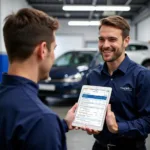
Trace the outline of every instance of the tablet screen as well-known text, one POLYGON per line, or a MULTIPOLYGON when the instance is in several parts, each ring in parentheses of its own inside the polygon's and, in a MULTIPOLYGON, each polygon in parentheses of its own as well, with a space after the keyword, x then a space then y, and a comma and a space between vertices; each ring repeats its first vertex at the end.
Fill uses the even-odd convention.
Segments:
POLYGON ((105 118, 107 107, 107 106, 109 102, 112 89, 113 88, 108 87, 92 86, 88 85, 84 85, 81 90, 81 91, 78 102, 78 107, 76 113, 74 122, 72 124, 73 126, 82 127, 88 127, 88 128, 100 131, 103 129, 103 126, 105 118))

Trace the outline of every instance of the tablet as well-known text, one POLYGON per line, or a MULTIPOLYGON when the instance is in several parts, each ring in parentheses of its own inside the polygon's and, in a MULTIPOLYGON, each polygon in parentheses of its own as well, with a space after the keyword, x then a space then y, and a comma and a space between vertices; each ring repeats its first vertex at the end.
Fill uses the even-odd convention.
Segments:
POLYGON ((83 85, 82 87, 78 101, 78 107, 75 114, 75 118, 72 124, 73 126, 80 127, 86 127, 95 130, 102 131, 106 114, 107 107, 109 102, 112 90, 112 88, 111 87, 93 86, 87 85, 83 85))

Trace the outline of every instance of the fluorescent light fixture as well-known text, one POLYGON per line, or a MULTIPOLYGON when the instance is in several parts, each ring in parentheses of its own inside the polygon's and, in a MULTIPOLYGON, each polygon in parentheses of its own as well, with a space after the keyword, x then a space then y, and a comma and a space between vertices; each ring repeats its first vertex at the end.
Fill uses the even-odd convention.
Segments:
POLYGON ((64 5, 62 9, 65 11, 128 11, 130 10, 130 6, 115 5, 101 5, 97 6, 85 5, 87 6, 83 5, 64 5))
POLYGON ((102 14, 102 16, 109 16, 116 15, 116 11, 104 11, 102 14))
POLYGON ((70 26, 99 26, 100 25, 100 21, 69 21, 68 24, 70 26))
POLYGON ((74 5, 64 5, 63 8, 64 11, 94 11, 95 10, 95 6, 88 6, 74 5))
POLYGON ((97 11, 129 11, 130 9, 130 7, 128 6, 115 6, 111 5, 113 6, 96 6, 95 9, 97 11))

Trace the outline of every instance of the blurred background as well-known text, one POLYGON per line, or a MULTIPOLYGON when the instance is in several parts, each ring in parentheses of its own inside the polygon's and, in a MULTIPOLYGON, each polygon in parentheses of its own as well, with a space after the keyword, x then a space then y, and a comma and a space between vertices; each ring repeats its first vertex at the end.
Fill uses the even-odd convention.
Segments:
MULTIPOLYGON (((43 102, 56 112, 62 118, 64 117, 68 110, 78 99, 82 85, 84 84, 87 73, 93 68, 99 64, 103 64, 103 61, 101 57, 98 52, 98 30, 99 20, 105 17, 113 15, 121 15, 129 22, 131 29, 130 35, 131 41, 129 45, 126 50, 126 52, 129 56, 132 59, 139 64, 144 66, 150 69, 150 30, 149 26, 150 22, 150 0, 12 0, 0 0, 0 83, 1 81, 1 76, 3 72, 7 72, 8 68, 8 59, 3 41, 2 30, 4 23, 4 19, 9 13, 14 12, 21 8, 27 7, 30 8, 32 7, 41 10, 45 12, 50 16, 58 18, 60 23, 60 27, 56 34, 56 38, 57 46, 55 53, 56 60, 54 64, 50 73, 50 78, 47 80, 39 82, 39 96, 43 102)), ((83 131, 71 131, 67 133, 67 140, 68 150, 91 150, 94 141, 93 137, 88 135, 83 131)), ((148 137, 147 147, 150 150, 149 139, 148 137)))

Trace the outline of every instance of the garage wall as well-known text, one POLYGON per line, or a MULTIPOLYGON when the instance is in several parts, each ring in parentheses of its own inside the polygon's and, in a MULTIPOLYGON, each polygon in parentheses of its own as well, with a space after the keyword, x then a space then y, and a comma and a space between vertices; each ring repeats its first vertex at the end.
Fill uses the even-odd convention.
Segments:
POLYGON ((90 27, 84 26, 68 26, 68 20, 59 20, 60 26, 60 27, 56 33, 56 37, 57 47, 55 52, 55 56, 56 58, 62 54, 63 53, 69 50, 74 50, 76 49, 85 47, 87 41, 97 41, 98 39, 98 26, 93 26, 95 27, 89 26, 90 27))
POLYGON ((147 41, 145 42, 150 41, 150 17, 146 19, 137 24, 137 31, 138 35, 137 33, 137 39, 141 41, 147 41))
POLYGON ((135 26, 134 25, 130 25, 130 36, 131 40, 135 40, 136 38, 136 36, 135 31, 136 33, 135 26))
POLYGON ((55 52, 55 58, 56 58, 62 54, 70 50, 75 50, 75 49, 84 47, 84 45, 83 40, 84 42, 83 37, 81 34, 74 34, 76 35, 72 34, 56 34, 56 40, 57 46, 54 52, 55 52))
POLYGON ((16 12, 19 9, 25 7, 31 7, 27 4, 26 0, 0 0, 0 80, 1 82, 1 78, 2 72, 6 72, 8 69, 8 58, 6 52, 6 51, 3 40, 2 30, 4 23, 4 18, 9 14, 12 12, 16 12))
MULTIPOLYGON (((68 26, 68 20, 59 20, 60 24, 60 27, 58 31, 57 30, 57 34, 68 34, 68 35, 70 34, 79 35, 83 37, 83 44, 84 42, 83 46, 85 46, 87 41, 91 41, 93 42, 98 40, 98 26, 68 26)), ((134 41, 135 37, 135 26, 130 26, 131 28, 130 35, 132 40, 133 39, 134 41)), ((129 23, 130 25, 130 21, 128 21, 129 23)))
POLYGON ((74 35, 80 34, 80 35, 82 34, 84 41, 89 40, 97 40, 98 36, 98 26, 68 26, 68 21, 70 20, 59 20, 60 24, 60 28, 57 33, 66 34, 76 34, 74 35))

